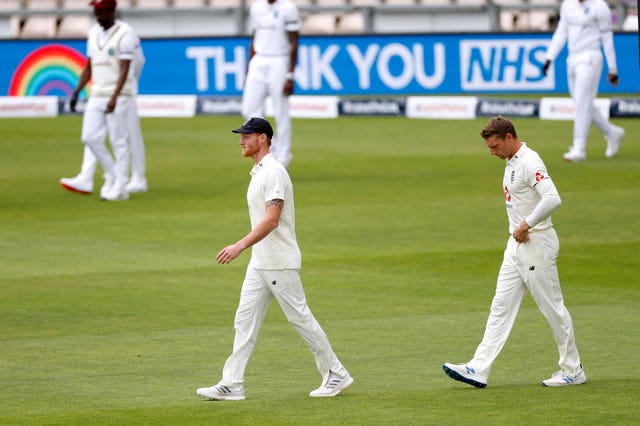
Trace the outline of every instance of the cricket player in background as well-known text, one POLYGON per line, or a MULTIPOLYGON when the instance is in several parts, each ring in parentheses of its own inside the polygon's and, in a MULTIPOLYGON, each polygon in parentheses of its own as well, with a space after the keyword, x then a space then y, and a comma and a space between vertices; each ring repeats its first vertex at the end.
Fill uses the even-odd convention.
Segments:
POLYGON ((497 281, 497 286, 483 338, 472 359, 466 364, 443 364, 443 371, 455 380, 480 388, 486 387, 492 364, 502 349, 510 333, 522 302, 528 290, 550 326, 558 348, 560 370, 541 383, 545 386, 565 386, 585 383, 587 379, 582 366, 576 345, 571 317, 564 304, 556 262, 559 250, 559 241, 551 220, 551 214, 562 203, 559 194, 540 156, 519 139, 512 123, 503 117, 497 117, 490 120, 481 133, 491 154, 507 161, 502 184, 507 212, 510 234, 497 281))
MULTIPOLYGON (((89 4, 93 7, 97 23, 90 29, 87 44, 88 61, 82 72, 78 83, 70 102, 71 109, 75 110, 78 94, 91 78, 93 82, 91 93, 84 112, 81 139, 103 168, 105 180, 100 192, 101 198, 108 201, 120 201, 129 199, 129 193, 126 188, 128 182, 130 159, 130 153, 127 139, 130 132, 132 103, 135 102, 136 85, 132 63, 136 58, 136 50, 140 48, 140 40, 129 25, 115 18, 116 0, 94 0, 89 4), (113 152, 114 158, 104 144, 107 132, 113 152)), ((60 183, 64 188, 74 192, 91 193, 93 188, 93 174, 95 170, 95 161, 90 157, 83 159, 83 167, 80 174, 74 178, 63 178, 60 183)))
MULTIPOLYGON (((127 138, 131 155, 131 176, 125 187, 128 193, 148 192, 148 185, 146 177, 146 158, 144 142, 136 101, 140 77, 146 60, 140 43, 135 50, 134 58, 130 65, 133 73, 133 91, 128 120, 128 133, 127 138)), ((93 190, 93 183, 98 161, 89 147, 85 146, 83 154, 83 159, 80 172, 75 178, 60 178, 61 187, 72 192, 84 194, 91 194, 93 190)))
POLYGON ((625 133, 623 128, 614 125, 594 106, 603 66, 602 48, 607 62, 608 70, 607 80, 615 87, 619 84, 616 57, 613 40, 611 12, 605 0, 564 0, 561 6, 559 23, 546 53, 546 61, 542 70, 546 76, 551 63, 556 58, 568 40, 567 75, 570 94, 575 104, 575 112, 573 136, 573 143, 569 151, 564 154, 564 160, 570 162, 584 161, 586 157, 586 146, 591 121, 601 131, 607 142, 605 157, 610 158, 617 154, 625 133))
POLYGON ((271 96, 275 113, 276 133, 271 149, 273 157, 287 168, 292 158, 291 148, 292 129, 288 97, 294 92, 294 71, 297 59, 299 32, 301 26, 299 12, 292 0, 257 0, 251 5, 250 12, 252 35, 249 50, 249 60, 242 101, 242 114, 245 119, 264 116, 265 102, 267 95, 271 96))

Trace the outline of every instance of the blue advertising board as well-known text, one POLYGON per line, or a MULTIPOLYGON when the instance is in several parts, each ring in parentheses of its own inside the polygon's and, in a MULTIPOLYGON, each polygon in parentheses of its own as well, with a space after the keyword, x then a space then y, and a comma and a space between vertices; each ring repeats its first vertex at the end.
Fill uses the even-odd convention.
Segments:
MULTIPOLYGON (((567 93, 566 47, 555 62, 548 77, 544 77, 542 70, 546 48, 551 38, 549 34, 425 34, 420 35, 305 36, 301 38, 296 73, 296 93, 300 95, 329 95, 352 96, 387 95, 532 93, 567 93)), ((189 94, 213 96, 237 96, 241 94, 246 64, 249 39, 245 37, 223 38, 144 39, 143 46, 147 60, 140 87, 140 94, 189 94)), ((0 42, 3 57, 0 72, 0 96, 50 95, 69 96, 79 75, 85 50, 85 41, 45 41, 5 40, 0 42)), ((603 73, 599 93, 640 93, 640 76, 637 35, 629 33, 618 33, 614 38, 618 59, 620 85, 614 89, 606 81, 603 73)))

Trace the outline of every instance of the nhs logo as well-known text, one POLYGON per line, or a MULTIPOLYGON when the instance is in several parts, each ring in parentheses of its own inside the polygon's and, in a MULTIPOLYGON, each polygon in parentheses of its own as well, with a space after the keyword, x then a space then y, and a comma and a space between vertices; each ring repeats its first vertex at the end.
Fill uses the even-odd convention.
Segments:
POLYGON ((544 40, 515 40, 495 39, 493 40, 461 40, 460 45, 460 76, 462 89, 467 91, 544 90, 554 89, 555 83, 554 66, 550 67, 548 77, 544 76, 542 69, 545 61, 545 57, 548 41, 544 40))

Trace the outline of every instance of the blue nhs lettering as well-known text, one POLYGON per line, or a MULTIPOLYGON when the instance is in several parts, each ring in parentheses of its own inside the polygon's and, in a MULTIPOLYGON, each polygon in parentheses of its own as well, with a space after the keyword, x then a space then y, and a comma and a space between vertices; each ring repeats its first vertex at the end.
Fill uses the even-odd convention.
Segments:
POLYGON ((554 88, 555 78, 551 67, 548 77, 544 76, 542 69, 545 59, 547 42, 538 40, 521 40, 465 40, 460 42, 460 70, 461 86, 463 90, 472 91, 531 90, 548 90, 554 88))

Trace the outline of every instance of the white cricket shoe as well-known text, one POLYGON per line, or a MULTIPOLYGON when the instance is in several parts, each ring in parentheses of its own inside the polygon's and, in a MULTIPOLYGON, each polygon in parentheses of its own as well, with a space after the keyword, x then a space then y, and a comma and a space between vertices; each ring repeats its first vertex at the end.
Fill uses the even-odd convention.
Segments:
POLYGON ((125 188, 128 193, 139 193, 148 191, 148 186, 146 178, 132 177, 126 185, 125 188))
POLYGON ((111 191, 115 182, 115 177, 111 175, 106 175, 104 176, 105 180, 100 191, 100 197, 104 199, 107 194, 111 191))
POLYGON ((572 148, 568 152, 563 155, 563 159, 568 162, 578 162, 585 161, 586 159, 586 154, 583 152, 581 152, 572 148))
POLYGON ((200 388, 199 387, 196 391, 197 394, 211 400, 227 400, 231 401, 244 400, 245 398, 244 389, 242 384, 237 386, 227 386, 218 384, 210 387, 200 388))
POLYGON ((60 179, 60 183, 63 188, 68 191, 86 195, 92 194, 93 188, 93 181, 79 175, 72 178, 66 178, 64 177, 60 179))
POLYGON ((607 146, 606 150, 605 155, 608 159, 609 158, 613 157, 618 153, 620 146, 622 140, 625 134, 625 130, 622 128, 615 125, 612 131, 606 138, 607 142, 607 146))
POLYGON ((125 189, 123 185, 119 184, 113 184, 106 190, 103 192, 101 189, 101 199, 108 201, 124 201, 129 199, 129 193, 125 189))
POLYGON ((310 392, 309 397, 333 397, 338 395, 345 389, 353 383, 354 379, 347 372, 345 376, 341 377, 331 371, 326 381, 318 388, 310 392))
POLYGON ((487 385, 487 377, 477 374, 473 368, 465 364, 458 364, 444 363, 442 367, 444 372, 453 379, 470 385, 479 388, 485 388, 487 385))
POLYGON ((543 386, 552 387, 583 384, 588 381, 581 364, 579 370, 576 375, 572 376, 568 374, 563 370, 558 371, 553 373, 552 377, 543 381, 542 384, 543 386))

